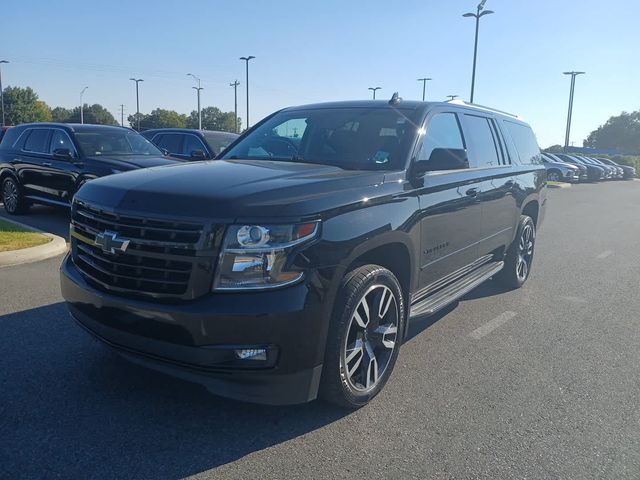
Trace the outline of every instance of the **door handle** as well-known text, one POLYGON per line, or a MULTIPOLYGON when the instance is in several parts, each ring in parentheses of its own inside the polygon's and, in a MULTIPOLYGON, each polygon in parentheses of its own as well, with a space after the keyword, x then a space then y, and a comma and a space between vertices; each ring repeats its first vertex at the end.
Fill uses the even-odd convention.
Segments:
POLYGON ((478 188, 474 188, 476 187, 468 189, 465 193, 466 195, 471 197, 475 197, 477 196, 479 192, 478 188))
POLYGON ((52 163, 48 162, 44 162, 41 164, 45 167, 51 167, 52 165, 52 163))

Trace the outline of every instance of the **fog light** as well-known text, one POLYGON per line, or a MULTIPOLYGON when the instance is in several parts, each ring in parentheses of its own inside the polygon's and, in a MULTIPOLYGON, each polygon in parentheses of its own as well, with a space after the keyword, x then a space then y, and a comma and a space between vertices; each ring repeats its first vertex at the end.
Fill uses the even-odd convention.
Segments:
POLYGON ((241 360, 267 361, 267 353, 266 349, 235 349, 234 352, 237 358, 241 360))

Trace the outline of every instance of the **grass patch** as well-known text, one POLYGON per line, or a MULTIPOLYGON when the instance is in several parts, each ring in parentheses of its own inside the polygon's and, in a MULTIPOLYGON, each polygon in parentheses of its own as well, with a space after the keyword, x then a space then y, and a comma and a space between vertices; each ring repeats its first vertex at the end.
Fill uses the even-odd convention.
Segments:
POLYGON ((9 222, 0 219, 0 252, 16 250, 41 245, 49 242, 51 239, 39 233, 33 232, 9 222))

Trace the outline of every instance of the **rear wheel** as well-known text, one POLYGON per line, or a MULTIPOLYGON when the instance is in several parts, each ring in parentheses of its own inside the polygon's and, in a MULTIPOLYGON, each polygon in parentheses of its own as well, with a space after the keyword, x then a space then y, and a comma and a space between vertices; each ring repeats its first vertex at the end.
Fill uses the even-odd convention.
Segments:
POLYGON ((17 181, 12 177, 10 176, 5 178, 2 184, 2 199, 6 212, 13 215, 25 213, 28 209, 30 205, 26 199, 24 199, 21 188, 17 181))
POLYGON ((382 267, 374 265, 367 265, 358 268, 346 275, 338 294, 327 340, 327 345, 320 389, 320 397, 328 402, 349 408, 357 408, 366 404, 381 391, 391 374, 398 355, 405 323, 405 312, 403 294, 399 283, 393 273, 382 267))
POLYGON ((506 287, 513 288, 519 288, 525 283, 529 276, 533 259, 536 233, 535 224, 532 218, 526 215, 521 215, 515 239, 509 248, 505 257, 505 263, 504 267, 495 278, 506 287))

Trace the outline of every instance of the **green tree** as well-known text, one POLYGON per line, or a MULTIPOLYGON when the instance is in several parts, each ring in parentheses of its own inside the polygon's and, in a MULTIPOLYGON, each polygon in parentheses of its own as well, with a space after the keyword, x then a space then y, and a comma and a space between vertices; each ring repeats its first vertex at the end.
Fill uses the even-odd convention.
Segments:
MULTIPOLYGON (((85 104, 83 107, 83 118, 85 124, 114 125, 118 125, 118 123, 112 114, 100 104, 95 104, 91 105, 85 104)), ((80 108, 79 106, 73 109, 67 119, 62 121, 66 123, 80 123, 81 119, 80 108)))
POLYGON ((63 107, 56 107, 51 110, 52 120, 54 122, 63 123, 68 122, 73 113, 72 109, 68 109, 63 107))
MULTIPOLYGON (((202 109, 202 128, 206 130, 212 130, 230 132, 235 132, 235 119, 234 112, 223 112, 216 107, 207 107, 202 109)), ((198 112, 193 110, 187 119, 186 124, 187 128, 198 128, 198 112)), ((239 117, 238 122, 238 131, 241 131, 241 121, 239 117)))
MULTIPOLYGON (((159 128, 185 128, 187 120, 186 116, 175 111, 172 110, 158 109, 153 110, 150 114, 140 114, 140 130, 144 131, 145 130, 159 128)), ((128 116, 128 120, 132 128, 137 128, 136 114, 128 116)))
POLYGON ((51 113, 45 102, 39 100, 37 95, 34 90, 29 87, 24 88, 16 87, 6 87, 3 92, 4 98, 6 125, 17 125, 22 123, 51 121, 52 117, 51 113))
POLYGON ((554 153, 563 153, 563 148, 561 145, 557 144, 556 144, 544 149, 545 152, 554 153))
POLYGON ((630 153, 640 153, 640 111, 630 112, 623 112, 617 116, 613 116, 608 119, 606 123, 590 133, 584 143, 584 147, 589 147, 603 149, 618 149, 630 153))

